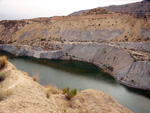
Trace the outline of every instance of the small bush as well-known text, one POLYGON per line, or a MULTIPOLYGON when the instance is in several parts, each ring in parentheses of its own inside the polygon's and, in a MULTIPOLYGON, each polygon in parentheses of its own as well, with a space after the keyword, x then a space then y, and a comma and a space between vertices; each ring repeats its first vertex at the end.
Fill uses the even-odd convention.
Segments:
POLYGON ((1 70, 4 66, 5 68, 5 66, 7 62, 7 57, 5 56, 1 56, 0 59, 0 68, 1 70))
POLYGON ((46 39, 42 38, 41 41, 46 41, 46 39))
POLYGON ((136 84, 136 81, 132 80, 130 81, 135 84, 136 84))
POLYGON ((7 73, 5 72, 0 72, 0 82, 6 79, 7 75, 7 73))
POLYGON ((69 100, 76 96, 77 92, 77 89, 75 87, 74 89, 70 91, 70 88, 64 88, 62 89, 63 93, 64 94, 65 94, 67 99, 69 100))
POLYGON ((67 93, 67 91, 70 91, 66 89, 68 88, 62 88, 63 94, 67 93))
POLYGON ((67 54, 66 52, 66 56, 69 56, 68 52, 67 54))
POLYGON ((109 66, 106 65, 106 64, 102 65, 108 69, 108 70, 113 71, 115 69, 113 67, 109 66))
POLYGON ((111 71, 115 70, 114 69, 114 68, 110 66, 106 67, 111 71))

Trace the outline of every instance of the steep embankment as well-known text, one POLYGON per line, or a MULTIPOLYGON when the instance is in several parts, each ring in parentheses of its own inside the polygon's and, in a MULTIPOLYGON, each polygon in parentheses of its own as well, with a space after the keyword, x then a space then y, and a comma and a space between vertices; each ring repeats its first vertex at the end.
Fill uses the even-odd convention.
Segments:
POLYGON ((88 112, 95 113, 95 112, 100 113, 121 113, 119 112, 126 113, 133 113, 120 105, 110 96, 103 93, 99 91, 91 90, 87 90, 79 92, 78 93, 75 97, 70 100, 66 100, 65 94, 62 94, 62 91, 58 91, 55 95, 51 93, 49 98, 47 98, 46 93, 46 88, 40 85, 27 75, 27 73, 17 70, 13 65, 8 62, 5 68, 0 71, 0 73, 4 72, 8 75, 7 76, 5 80, 0 82, 0 88, 1 86, 0 93, 0 112, 5 113, 16 113, 20 112, 27 113, 65 113, 69 112, 74 113, 88 112), (5 92, 4 98, 1 97, 2 92, 1 91, 5 92))
POLYGON ((1 21, 0 24, 1 31, 0 36, 1 43, 13 44, 11 45, 0 45, 0 49, 7 52, 11 53, 17 56, 27 56, 39 58, 53 59, 57 58, 68 59, 72 59, 90 62, 97 65, 107 71, 119 82, 126 85, 133 87, 150 90, 150 52, 150 18, 139 18, 131 16, 127 14, 108 12, 105 10, 101 10, 95 9, 90 12, 89 11, 80 16, 55 17, 49 18, 41 18, 29 20, 11 21, 1 21), (94 13, 96 11, 98 14, 94 13), (103 14, 99 14, 100 13, 105 13, 103 14))

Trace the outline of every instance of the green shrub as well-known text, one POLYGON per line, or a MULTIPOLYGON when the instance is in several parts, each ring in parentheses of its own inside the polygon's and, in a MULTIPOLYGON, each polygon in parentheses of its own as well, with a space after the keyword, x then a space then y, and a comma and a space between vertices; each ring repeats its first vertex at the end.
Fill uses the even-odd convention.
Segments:
POLYGON ((70 91, 66 89, 68 88, 62 88, 63 94, 67 93, 67 91, 70 91))
POLYGON ((75 87, 74 89, 70 91, 70 90, 69 86, 68 88, 63 88, 63 90, 62 88, 63 94, 65 94, 67 99, 69 100, 76 96, 77 92, 77 89, 75 87))
POLYGON ((5 68, 5 66, 7 62, 7 57, 5 56, 1 56, 0 59, 0 68, 1 70, 4 66, 5 68))

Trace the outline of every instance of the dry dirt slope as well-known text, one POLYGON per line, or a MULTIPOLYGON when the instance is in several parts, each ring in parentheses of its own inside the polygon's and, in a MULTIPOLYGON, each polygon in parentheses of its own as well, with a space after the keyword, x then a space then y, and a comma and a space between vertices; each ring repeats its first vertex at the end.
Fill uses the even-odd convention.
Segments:
POLYGON ((60 90, 58 94, 51 94, 49 100, 46 96, 45 92, 45 88, 39 84, 33 81, 26 73, 16 69, 11 63, 8 63, 5 69, 1 70, 7 72, 8 75, 6 79, 2 82, 0 82, 0 89, 8 93, 9 91, 9 96, 0 102, 0 113, 86 113, 84 112, 93 113, 130 113, 132 112, 128 110, 120 105, 110 96, 103 93, 99 91, 91 90, 87 90, 79 92, 72 100, 68 101, 65 97, 65 95, 61 93, 61 91, 60 90))

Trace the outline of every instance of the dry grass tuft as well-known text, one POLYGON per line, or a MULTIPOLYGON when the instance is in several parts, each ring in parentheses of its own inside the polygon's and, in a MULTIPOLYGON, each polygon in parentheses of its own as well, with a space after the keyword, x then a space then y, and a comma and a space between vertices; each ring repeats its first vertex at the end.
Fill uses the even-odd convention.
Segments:
POLYGON ((52 85, 46 87, 46 94, 47 98, 50 98, 50 95, 53 94, 58 94, 59 91, 57 87, 55 86, 50 86, 52 85))
POLYGON ((3 91, 0 90, 0 101, 2 101, 3 100, 5 96, 3 91))
POLYGON ((6 65, 7 61, 7 57, 5 56, 1 56, 0 59, 0 69, 4 68, 6 65))
POLYGON ((34 81, 38 82, 39 80, 39 73, 37 72, 32 72, 33 77, 32 75, 33 82, 34 81))
POLYGON ((33 81, 36 81, 36 83, 39 79, 39 77, 37 76, 32 76, 33 81))
POLYGON ((0 101, 4 100, 5 99, 9 96, 12 95, 13 91, 11 90, 5 90, 7 91, 0 90, 0 101))
POLYGON ((0 72, 0 82, 6 79, 7 75, 8 75, 7 72, 0 72))

